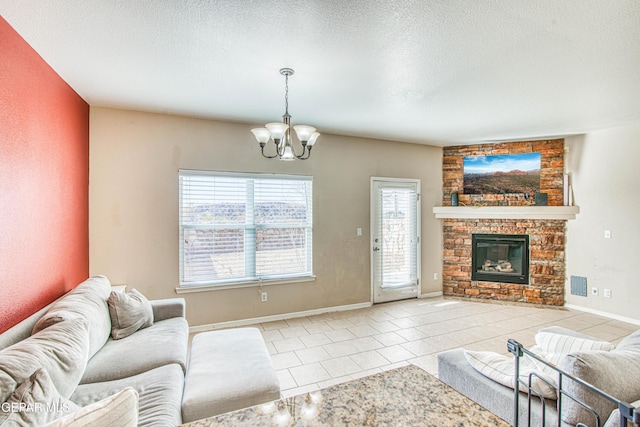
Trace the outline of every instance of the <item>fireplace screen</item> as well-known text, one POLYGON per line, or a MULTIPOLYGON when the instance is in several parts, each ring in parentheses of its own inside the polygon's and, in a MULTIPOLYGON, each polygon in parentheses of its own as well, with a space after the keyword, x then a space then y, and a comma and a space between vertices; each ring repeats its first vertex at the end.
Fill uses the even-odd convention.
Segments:
POLYGON ((472 234, 472 280, 480 281, 525 284, 529 283, 529 235, 478 234, 472 234))

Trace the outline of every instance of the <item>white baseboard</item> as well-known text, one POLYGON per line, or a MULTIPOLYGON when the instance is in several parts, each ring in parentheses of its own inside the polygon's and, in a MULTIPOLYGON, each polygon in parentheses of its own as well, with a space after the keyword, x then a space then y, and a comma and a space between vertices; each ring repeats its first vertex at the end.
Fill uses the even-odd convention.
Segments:
POLYGON ((198 333, 213 330, 246 326, 269 322, 284 320, 308 316, 318 315, 327 313, 367 308, 372 306, 372 302, 361 303, 330 307, 290 313, 246 319, 223 322, 196 326, 191 326, 189 329, 190 333, 198 333))
POLYGON ((419 295, 419 298, 429 298, 443 296, 443 292, 441 291, 435 291, 437 292, 433 292, 422 294, 419 295))
POLYGON ((604 317, 629 323, 637 325, 640 325, 640 320, 617 315, 609 313, 580 306, 569 304, 565 304, 564 307, 597 315, 604 317))

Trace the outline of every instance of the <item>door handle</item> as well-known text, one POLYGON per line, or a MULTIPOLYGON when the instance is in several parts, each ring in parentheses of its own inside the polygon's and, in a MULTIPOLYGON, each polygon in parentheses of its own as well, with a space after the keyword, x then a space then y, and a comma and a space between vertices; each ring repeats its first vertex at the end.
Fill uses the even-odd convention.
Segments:
POLYGON ((377 247, 374 247, 373 250, 374 251, 378 251, 381 250, 377 247))

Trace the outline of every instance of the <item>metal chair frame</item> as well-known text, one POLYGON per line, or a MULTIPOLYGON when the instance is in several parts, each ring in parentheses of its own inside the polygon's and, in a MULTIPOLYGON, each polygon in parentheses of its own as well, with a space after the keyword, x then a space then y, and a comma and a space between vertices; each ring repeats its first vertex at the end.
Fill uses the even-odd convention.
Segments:
MULTIPOLYGON (((523 347, 519 342, 509 338, 507 345, 509 352, 514 355, 515 367, 515 375, 518 385, 514 387, 514 427, 519 427, 520 389, 520 384, 527 388, 527 426, 531 426, 531 406, 532 398, 537 397, 541 401, 542 419, 542 427, 546 426, 546 415, 545 398, 532 387, 533 377, 537 378, 556 390, 558 397, 556 405, 557 413, 557 427, 562 426, 562 404, 564 399, 570 399, 584 408, 593 415, 596 427, 602 427, 606 421, 601 418, 592 407, 571 395, 563 388, 563 381, 572 381, 615 404, 620 412, 620 427, 628 427, 628 420, 640 425, 640 411, 636 412, 635 408, 628 403, 621 401, 588 383, 560 369, 555 365, 523 347), (554 385, 535 372, 530 373, 527 381, 520 379, 520 359, 524 354, 556 371, 558 375, 558 386, 554 385)), ((580 422, 576 427, 588 427, 580 422)))

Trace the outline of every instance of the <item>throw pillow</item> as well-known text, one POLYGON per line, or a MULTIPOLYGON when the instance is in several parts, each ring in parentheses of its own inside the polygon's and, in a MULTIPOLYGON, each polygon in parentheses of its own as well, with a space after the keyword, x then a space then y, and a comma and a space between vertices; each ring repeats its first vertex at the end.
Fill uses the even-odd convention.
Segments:
POLYGON ((55 420, 70 412, 76 411, 79 407, 59 394, 45 369, 39 369, 18 387, 6 402, 2 403, 0 414, 0 425, 7 427, 14 426, 24 426, 41 425, 55 420))
POLYGON ((45 427, 110 427, 114 426, 125 427, 136 427, 138 423, 138 394, 132 387, 127 387, 121 391, 104 399, 84 407, 77 411, 56 420, 46 425, 45 427))
MULTIPOLYGON (((507 356, 492 352, 464 350, 465 356, 469 362, 478 372, 495 381, 510 388, 514 388, 515 384, 515 364, 513 356, 507 356)), ((552 377, 538 370, 535 365, 523 358, 520 363, 520 379, 527 384, 529 383, 529 374, 535 372, 547 381, 555 385, 557 381, 552 377)), ((536 391, 546 398, 553 399, 557 398, 556 390, 535 375, 531 377, 531 383, 532 389, 536 391)), ((519 384, 520 391, 525 392, 529 391, 524 384, 519 384)))
POLYGON ((570 353, 589 351, 611 351, 616 347, 609 342, 582 338, 555 333, 539 331, 535 337, 537 351, 531 350, 535 353, 540 355, 552 363, 557 364, 565 356, 570 353))
POLYGON ((105 276, 95 276, 86 280, 75 288, 53 303, 48 311, 35 325, 32 332, 34 334, 52 325, 66 320, 79 319, 87 319, 89 323, 89 335, 90 339, 89 358, 102 348, 108 338, 111 331, 111 323, 106 301, 111 291, 111 284, 105 276))
MULTIPOLYGON (((569 354, 560 361, 559 367, 570 374, 586 382, 620 400, 630 402, 637 400, 640 396, 640 331, 636 331, 621 341, 616 348, 609 352, 586 352, 569 354)), ((572 396, 582 401, 593 408, 600 416, 605 421, 612 411, 617 408, 615 404, 586 389, 573 381, 567 379, 564 383, 564 389, 572 396)), ((563 399, 564 407, 562 417, 565 422, 574 425, 580 422, 589 425, 593 423, 593 416, 587 411, 570 399, 563 399)))
POLYGON ((112 291, 108 303, 112 326, 111 335, 113 339, 120 339, 129 336, 138 330, 152 325, 154 320, 153 315, 153 311, 150 302, 139 292, 134 288, 129 293, 112 291))
MULTIPOLYGON (((536 345, 530 348, 529 350, 546 361, 556 365, 568 354, 577 352, 590 351, 610 351, 616 347, 609 342, 570 335, 560 332, 556 332, 541 330, 535 335, 536 345)), ((524 358, 536 366, 538 370, 545 373, 552 378, 558 378, 558 373, 554 369, 532 357, 525 355, 524 358)), ((553 383, 557 386, 557 380, 553 383)))
POLYGON ((0 402, 6 401, 18 386, 40 368, 44 368, 48 373, 60 394, 65 398, 69 398, 77 386, 85 370, 88 358, 89 336, 87 323, 85 319, 65 321, 54 325, 0 351, 0 402))

